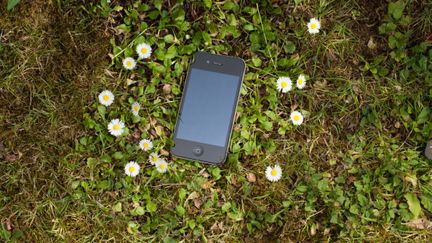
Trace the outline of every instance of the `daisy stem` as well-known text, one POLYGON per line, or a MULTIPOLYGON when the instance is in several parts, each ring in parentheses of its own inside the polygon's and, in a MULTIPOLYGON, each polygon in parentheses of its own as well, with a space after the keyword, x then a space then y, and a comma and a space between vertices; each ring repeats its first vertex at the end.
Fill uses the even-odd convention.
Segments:
POLYGON ((275 69, 277 69, 276 64, 273 58, 271 53, 267 47, 268 47, 268 42, 265 31, 264 32, 264 28, 261 15, 260 12, 258 3, 256 3, 257 10, 260 22, 261 28, 261 30, 263 34, 266 45, 266 46, 265 50, 266 49, 271 60, 275 69))
POLYGON ((148 186, 148 185, 153 179, 153 174, 147 181, 145 185, 144 184, 144 188, 148 186))
MULTIPOLYGON (((134 46, 133 45, 138 37, 142 35, 147 29, 146 29, 142 31, 137 35, 137 37, 130 42, 127 46, 128 47, 134 46)), ((118 53, 115 55, 113 59, 115 59, 116 58, 126 50, 126 48, 123 49, 118 53)))

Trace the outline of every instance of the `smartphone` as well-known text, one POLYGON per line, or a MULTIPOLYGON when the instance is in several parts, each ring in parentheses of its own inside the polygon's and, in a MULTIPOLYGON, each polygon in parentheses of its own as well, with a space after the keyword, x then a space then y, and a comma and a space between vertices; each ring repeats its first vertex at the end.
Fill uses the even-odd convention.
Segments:
POLYGON ((235 114, 245 70, 245 63, 241 58, 211 54, 204 52, 196 52, 189 68, 178 113, 174 136, 174 145, 171 149, 171 153, 178 157, 191 160, 197 160, 205 163, 220 164, 224 162, 228 151, 231 133, 233 126, 235 114))

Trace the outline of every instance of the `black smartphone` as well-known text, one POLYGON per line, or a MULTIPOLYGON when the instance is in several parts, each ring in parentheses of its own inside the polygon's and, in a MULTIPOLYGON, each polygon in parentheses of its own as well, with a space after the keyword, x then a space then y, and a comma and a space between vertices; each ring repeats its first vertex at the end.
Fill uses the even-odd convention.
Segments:
POLYGON ((214 164, 219 164, 224 162, 228 151, 231 133, 233 126, 235 114, 241 87, 245 71, 245 63, 241 58, 211 54, 204 52, 196 52, 189 68, 178 113, 174 136, 174 147, 171 148, 171 153, 177 157, 214 164))

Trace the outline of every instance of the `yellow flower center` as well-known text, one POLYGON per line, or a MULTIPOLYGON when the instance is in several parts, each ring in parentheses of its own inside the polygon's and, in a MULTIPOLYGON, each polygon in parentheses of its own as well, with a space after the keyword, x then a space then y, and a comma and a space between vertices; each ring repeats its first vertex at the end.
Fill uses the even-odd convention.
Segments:
POLYGON ((288 87, 287 86, 287 83, 285 81, 281 83, 281 87, 284 88, 288 87))
POLYGON ((128 67, 132 66, 132 62, 131 61, 127 61, 126 64, 128 67))
POLYGON ((118 124, 114 124, 113 129, 117 131, 118 130, 120 129, 120 125, 118 124))
POLYGON ((317 24, 316 23, 312 23, 311 26, 312 29, 316 29, 317 28, 317 24))
POLYGON ((148 146, 148 143, 144 143, 143 147, 144 145, 144 148, 148 148, 149 144, 148 146))
POLYGON ((134 110, 137 111, 139 110, 139 106, 137 104, 135 107, 134 105, 134 110))
POLYGON ((276 169, 272 169, 271 174, 272 176, 276 176, 277 174, 277 170, 276 169))
POLYGON ((293 119, 296 121, 299 121, 300 119, 301 118, 297 115, 295 115, 293 119))
POLYGON ((165 164, 161 163, 159 166, 160 169, 164 169, 165 168, 165 164))
POLYGON ((130 166, 132 167, 129 167, 129 172, 132 173, 135 171, 135 167, 134 166, 130 166))
POLYGON ((109 96, 108 95, 104 95, 103 98, 104 101, 108 101, 109 100, 109 96))
POLYGON ((303 84, 303 80, 299 79, 298 82, 298 84, 301 84, 299 85, 303 84))
POLYGON ((152 156, 151 160, 154 162, 158 161, 157 160, 157 157, 156 156, 152 156))
POLYGON ((142 55, 143 54, 146 54, 147 52, 147 50, 144 46, 141 50, 142 55))

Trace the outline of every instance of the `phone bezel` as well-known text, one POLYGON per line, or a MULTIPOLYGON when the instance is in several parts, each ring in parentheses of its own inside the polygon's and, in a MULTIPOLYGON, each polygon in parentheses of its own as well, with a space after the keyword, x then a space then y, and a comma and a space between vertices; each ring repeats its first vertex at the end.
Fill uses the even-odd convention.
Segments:
POLYGON ((244 62, 241 58, 212 54, 204 52, 198 52, 194 54, 194 59, 189 66, 181 100, 177 115, 176 123, 173 140, 175 145, 171 149, 171 153, 176 156, 184 159, 201 161, 202 162, 212 164, 222 164, 226 159, 230 142, 234 121, 235 114, 237 107, 246 66, 244 62), (237 92, 235 104, 232 108, 230 123, 230 128, 227 132, 227 138, 223 147, 209 144, 202 143, 195 141, 186 140, 177 138, 177 134, 180 115, 183 108, 184 98, 187 92, 189 80, 189 75, 192 69, 195 68, 215 72, 223 73, 238 76, 239 80, 237 88, 237 92), (195 155, 192 150, 197 147, 201 147, 204 152, 200 155, 195 155))

